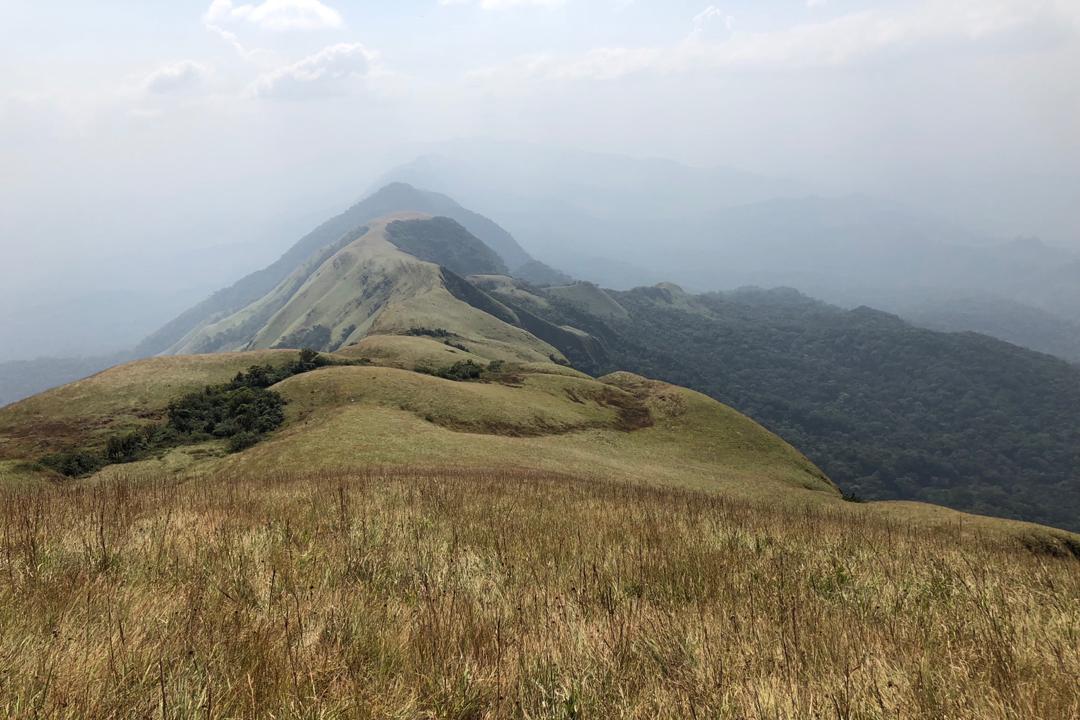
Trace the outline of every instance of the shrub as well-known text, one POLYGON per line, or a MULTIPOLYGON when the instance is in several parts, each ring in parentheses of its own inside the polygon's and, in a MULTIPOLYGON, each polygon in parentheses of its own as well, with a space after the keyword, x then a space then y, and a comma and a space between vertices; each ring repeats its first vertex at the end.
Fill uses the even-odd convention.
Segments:
POLYGON ((316 325, 310 328, 301 329, 289 334, 278 343, 274 348, 308 348, 313 347, 323 349, 327 349, 332 339, 332 330, 324 325, 316 325))
POLYGON ((465 360, 454 363, 451 367, 438 369, 434 374, 443 378, 458 381, 479 379, 483 375, 484 369, 481 365, 471 360, 465 360))
POLYGON ((314 350, 304 348, 295 361, 279 367, 268 365, 254 365, 239 373, 229 383, 206 386, 201 390, 189 393, 170 403, 167 408, 167 421, 165 425, 151 424, 127 433, 107 437, 103 453, 77 449, 53 454, 41 459, 41 464, 66 476, 77 477, 91 474, 105 465, 131 462, 139 459, 156 449, 214 438, 227 439, 230 452, 236 452, 255 444, 284 422, 284 399, 270 387, 290 377, 332 364, 359 365, 367 364, 366 360, 338 362, 324 357, 314 350))
POLYGON ((178 433, 192 435, 203 434, 216 437, 229 437, 244 432, 266 433, 280 426, 284 420, 284 399, 276 392, 263 388, 244 386, 235 388, 230 385, 210 386, 199 392, 191 393, 170 404, 168 410, 169 423, 178 433))
POLYGON ((121 463, 133 461, 144 448, 142 437, 136 432, 114 436, 109 438, 106 445, 105 456, 106 461, 110 463, 121 463))
POLYGON ((449 338, 454 336, 454 334, 445 329, 439 328, 416 327, 405 330, 403 334, 407 336, 441 338, 449 338))
POLYGON ((41 464, 67 477, 80 477, 94 473, 105 464, 101 456, 94 453, 80 450, 75 450, 51 454, 41 459, 41 464))
POLYGON ((227 444, 227 448, 230 453, 236 453, 253 446, 259 442, 262 438, 260 434, 248 431, 242 431, 230 437, 227 444))

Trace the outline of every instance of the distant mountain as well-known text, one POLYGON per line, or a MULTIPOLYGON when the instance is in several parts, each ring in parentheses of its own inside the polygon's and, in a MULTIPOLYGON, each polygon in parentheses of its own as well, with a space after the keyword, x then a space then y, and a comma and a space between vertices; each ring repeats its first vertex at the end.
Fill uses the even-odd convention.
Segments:
POLYGON ((371 335, 413 335, 443 338, 451 348, 487 346, 492 356, 524 362, 566 361, 566 357, 594 363, 603 359, 597 344, 585 334, 545 322, 531 313, 513 311, 461 276, 476 274, 488 275, 506 272, 502 258, 454 220, 411 213, 400 213, 375 220, 342 236, 336 243, 321 249, 267 293, 234 313, 207 318, 166 350, 170 355, 281 348, 309 348, 326 352, 346 348, 371 335))
MULTIPOLYGON (((508 479, 531 469, 557 475, 557 483, 578 474, 589 479, 715 490, 733 497, 767 497, 772 502, 844 504, 837 487, 797 450, 753 421, 700 394, 623 372, 595 379, 567 365, 598 366, 608 361, 598 341, 579 328, 549 322, 525 307, 510 308, 490 291, 539 300, 541 289, 506 275, 504 259, 455 220, 408 212, 373 219, 317 249, 275 287, 236 312, 207 318, 169 348, 173 353, 133 362, 3 408, 0 412, 0 477, 25 484, 71 477, 151 474, 160 477, 185 470, 209 474, 330 471, 348 467, 450 468, 508 479)), ((1057 550, 1068 539, 1059 533, 987 523, 1015 540, 1035 531, 1057 550)), ((569 295, 583 298, 602 291, 585 285, 569 295)))
POLYGON ((375 219, 399 212, 415 212, 448 217, 455 220, 497 253, 511 270, 524 266, 531 277, 540 272, 548 272, 557 278, 561 275, 531 258, 507 232, 490 220, 462 207, 444 195, 422 191, 402 183, 392 183, 382 188, 341 214, 327 221, 300 240, 273 264, 238 281, 185 312, 141 342, 136 349, 135 356, 146 356, 164 352, 196 328, 221 316, 236 312, 274 289, 279 283, 306 263, 315 253, 336 243, 346 234, 354 231, 375 219))
MULTIPOLYGON (((134 350, 96 356, 49 357, 44 359, 0 363, 0 405, 85 376, 121 361, 166 352, 196 330, 233 314, 272 291, 277 285, 309 263, 313 255, 333 247, 347 234, 356 231, 374 219, 398 212, 419 212, 454 220, 467 235, 479 242, 491 261, 485 266, 470 266, 470 271, 508 272, 535 285, 571 283, 571 277, 533 258, 523 250, 510 234, 489 219, 462 207, 444 195, 419 190, 402 183, 392 183, 383 187, 345 212, 325 222, 304 237, 273 264, 239 280, 202 301, 143 339, 134 350)), ((123 325, 140 314, 131 314, 132 299, 128 297, 105 317, 84 331, 89 334, 99 327, 123 325)), ((68 344, 96 346, 69 332, 65 334, 68 344)), ((447 257, 434 260, 453 268, 455 263, 447 257)), ((39 334, 56 333, 41 328, 39 334)), ((54 314, 62 313, 58 306, 54 314)))
POLYGON ((988 295, 964 295, 929 300, 920 305, 898 309, 899 314, 917 326, 944 331, 974 331, 1068 360, 1080 364, 1080 323, 1071 322, 1047 311, 1017 302, 988 295))
MULTIPOLYGON (((446 356, 526 363, 568 363, 595 376, 623 368, 693 387, 748 414, 796 444, 847 490, 871 498, 921 499, 975 511, 1074 527, 1079 516, 1080 370, 1054 358, 972 333, 942 333, 914 327, 895 316, 861 306, 849 312, 791 290, 693 294, 671 283, 622 291, 572 281, 532 260, 513 268, 516 244, 506 230, 438 195, 393 183, 310 234, 273 265, 221 291, 158 332, 140 350, 182 354, 306 347, 331 353, 378 347, 388 338, 429 338, 446 356), (423 206, 447 209, 446 216, 418 210, 423 206)), ((878 202, 857 198, 826 201, 802 198, 733 207, 712 214, 753 240, 716 275, 772 257, 776 276, 823 279, 831 261, 837 274, 868 268, 862 281, 897 302, 904 297, 930 298, 929 290, 949 279, 956 284, 997 275, 1003 288, 1008 265, 1014 277, 1068 273, 1067 258, 1036 242, 1010 243, 993 249, 952 246, 940 240, 950 229, 878 202), (892 271, 907 278, 905 287, 885 286, 892 271), (802 243, 827 234, 830 247, 802 243), (874 227, 881 228, 874 243, 863 240, 874 227)), ((671 228, 685 227, 669 217, 667 223, 628 229, 623 257, 610 268, 633 267, 642 246, 654 254, 648 272, 658 272, 694 242, 671 228)), ((683 273, 703 278, 722 265, 722 251, 713 247, 683 273)))
POLYGON ((1080 369, 1061 360, 975 333, 942 333, 915 327, 893 315, 864 307, 849 311, 812 299, 794 290, 758 290, 692 295, 671 284, 619 292, 585 284, 569 288, 527 288, 487 285, 490 293, 514 309, 525 307, 555 324, 569 324, 585 330, 603 343, 607 361, 588 369, 599 374, 617 366, 695 388, 750 415, 800 448, 848 492, 870 499, 916 499, 981 513, 1032 520, 1080 530, 1080 369))
MULTIPOLYGON (((847 307, 867 305, 901 313, 925 304, 926 299, 986 295, 1041 311, 1071 324, 1080 318, 1080 256, 1029 238, 1003 242, 981 236, 957 224, 883 199, 863 195, 825 196, 795 184, 729 170, 692 168, 676 163, 516 145, 487 145, 451 144, 392 170, 385 177, 450 192, 471 208, 494 217, 533 251, 561 267, 573 268, 577 276, 618 290, 669 280, 699 291, 714 291, 747 285, 796 287, 816 297, 847 307)), ((1054 331, 1048 322, 1035 349, 1072 346, 1074 339, 1065 325, 1054 331)), ((994 326, 971 316, 972 324, 949 325, 950 329, 984 331, 994 326)), ((962 323, 968 313, 941 308, 948 317, 962 323)), ((1013 341, 1020 336, 1001 325, 999 338, 1013 341)))

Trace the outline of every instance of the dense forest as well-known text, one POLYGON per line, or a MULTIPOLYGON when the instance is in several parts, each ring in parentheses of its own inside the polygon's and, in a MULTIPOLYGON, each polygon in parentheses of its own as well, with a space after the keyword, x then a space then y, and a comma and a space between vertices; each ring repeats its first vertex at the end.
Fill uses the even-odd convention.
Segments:
POLYGON ((974 333, 942 333, 917 328, 891 315, 863 307, 848 311, 816 301, 791 290, 744 290, 731 293, 688 296, 675 289, 657 287, 610 294, 631 313, 629 319, 599 319, 555 300, 549 318, 583 327, 603 339, 610 357, 606 367, 588 368, 595 373, 620 368, 695 388, 750 415, 806 453, 849 494, 867 499, 917 499, 980 513, 1024 519, 1080 531, 1080 370, 1064 361, 974 333))

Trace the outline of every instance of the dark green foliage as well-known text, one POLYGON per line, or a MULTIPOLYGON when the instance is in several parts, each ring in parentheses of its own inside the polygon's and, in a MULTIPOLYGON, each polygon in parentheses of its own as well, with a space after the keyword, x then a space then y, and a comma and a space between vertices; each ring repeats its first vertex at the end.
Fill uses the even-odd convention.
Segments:
POLYGON ((236 453, 253 446, 259 442, 262 438, 261 434, 249 431, 243 431, 230 437, 227 443, 227 448, 230 453, 236 453))
POLYGON ((203 354, 207 354, 219 351, 224 347, 232 343, 241 344, 245 342, 249 339, 249 332, 243 327, 236 327, 217 333, 210 337, 204 338, 198 343, 195 349, 197 353, 203 354))
POLYGON ((301 329, 289 334, 278 343, 274 348, 316 348, 320 350, 327 350, 331 344, 332 332, 328 327, 321 325, 316 325, 310 328, 301 329))
POLYGON ((427 219, 392 221, 387 227, 387 238, 400 249, 422 260, 438 264, 460 275, 483 274, 505 274, 508 270, 499 255, 455 221, 446 217, 436 217, 427 219))
POLYGON ((109 438, 106 443, 104 457, 107 464, 132 462, 144 456, 149 450, 162 445, 168 440, 172 438, 172 428, 164 427, 152 424, 125 434, 116 435, 109 438))
POLYGON ((354 323, 341 329, 338 339, 334 346, 334 350, 339 349, 345 345, 349 337, 356 331, 357 327, 354 323))
POLYGON ((552 299, 548 320, 584 329, 603 341, 612 359, 602 371, 624 369, 696 389, 746 413, 802 450, 848 493, 868 499, 914 499, 974 512, 1023 519, 1080 531, 1080 370, 1062 361, 974 333, 948 334, 913 327, 894 316, 865 308, 847 311, 815 301, 792 290, 751 290, 696 296, 696 313, 680 308, 664 288, 645 288, 611 295, 632 314, 628 321, 602 320, 552 299))
POLYGON ((164 425, 151 424, 126 433, 114 435, 107 439, 102 452, 79 449, 47 456, 41 460, 42 464, 66 476, 77 477, 91 474, 106 465, 131 462, 145 458, 155 451, 214 438, 226 439, 229 452, 237 452, 252 446, 284 422, 284 399, 270 387, 290 377, 330 365, 349 364, 363 365, 368 361, 343 362, 331 360, 310 349, 300 350, 297 360, 282 366, 260 365, 238 373, 229 383, 206 386, 202 390, 190 393, 170 403, 166 411, 167 421, 164 425))
POLYGON ((258 366, 251 366, 246 372, 240 371, 226 387, 230 389, 249 388, 267 388, 295 375, 304 373, 324 366, 347 364, 364 364, 365 360, 354 363, 343 363, 339 361, 333 361, 308 348, 301 350, 296 361, 277 367, 269 364, 258 366))
POLYGON ((51 454, 41 459, 40 463, 46 467, 68 477, 78 477, 91 474, 103 467, 105 463, 102 457, 96 453, 79 450, 69 451, 51 454))
POLYGON ((293 374, 298 374, 311 371, 321 366, 330 364, 330 362, 323 358, 315 351, 305 346, 300 352, 298 361, 292 366, 293 374))
POLYGON ((495 317, 511 325, 519 325, 520 319, 508 306, 490 295, 464 278, 445 267, 440 270, 444 286, 455 298, 479 310, 495 317))
POLYGON ((188 394, 168 406, 168 424, 182 435, 227 438, 242 433, 264 434, 278 427, 284 420, 284 401, 279 394, 264 388, 244 387, 234 388, 230 385, 209 386, 202 391, 188 394))
MULTIPOLYGON (((448 367, 435 368, 417 367, 415 371, 450 380, 459 381, 477 380, 483 378, 488 369, 472 360, 459 361, 448 367)), ((502 366, 500 364, 497 369, 501 370, 502 366)))
POLYGON ((463 360, 455 363, 447 368, 441 368, 433 374, 443 378, 458 381, 472 380, 479 379, 484 373, 484 367, 477 363, 471 360, 463 360))
POLYGON ((454 334, 443 328, 434 328, 419 327, 415 328, 410 328, 402 334, 409 336, 440 338, 449 338, 454 337, 454 334))

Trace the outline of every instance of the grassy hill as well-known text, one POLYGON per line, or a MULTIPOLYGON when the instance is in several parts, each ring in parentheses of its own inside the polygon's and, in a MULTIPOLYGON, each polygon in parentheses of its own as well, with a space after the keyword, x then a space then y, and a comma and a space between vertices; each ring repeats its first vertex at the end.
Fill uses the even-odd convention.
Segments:
MULTIPOLYGON (((1031 540, 1070 554, 1069 535, 1030 525, 961 514, 918 504, 845 502, 829 478, 795 449, 747 417, 699 393, 621 371, 598 379, 550 362, 512 362, 488 357, 499 350, 479 346, 474 354, 425 336, 371 336, 342 352, 323 356, 336 364, 289 377, 271 388, 286 400, 284 424, 261 443, 240 453, 228 453, 225 442, 209 437, 193 444, 169 445, 136 462, 109 465, 97 474, 101 478, 152 478, 349 470, 368 467, 443 468, 554 473, 599 481, 686 488, 758 501, 868 513, 932 527, 962 525, 972 533, 995 535, 1026 547, 1031 540), (471 381, 452 380, 440 375, 466 360, 488 369, 471 381)), ((9 481, 55 481, 57 476, 34 462, 47 454, 75 448, 101 450, 111 436, 165 420, 170 402, 206 386, 226 382, 251 365, 285 366, 297 355, 293 350, 160 357, 121 366, 0 409, 0 462, 9 481)))
MULTIPOLYGON (((159 357, 130 363, 0 409, 0 649, 0 709, 15 717, 309 717, 552 718, 811 717, 822 707, 841 717, 1069 717, 1079 707, 1070 683, 1080 669, 1077 652, 1080 537, 1040 526, 976 516, 919 503, 850 503, 822 471, 788 443, 740 413, 698 392, 621 371, 595 378, 566 366, 555 348, 526 328, 584 351, 597 339, 540 315, 600 307, 608 323, 635 319, 637 298, 588 288, 547 293, 489 273, 475 283, 393 245, 390 218, 339 239, 259 300, 188 335, 186 344, 221 337, 259 350, 159 357), (321 356, 271 346, 309 338, 319 325, 343 347, 321 356), (83 477, 60 477, 57 457, 93 458, 83 477), (260 429, 238 444, 251 420, 260 429)), ((711 317, 675 287, 664 288, 679 313, 711 317)), ((419 226, 413 253, 446 259, 419 226)))
MULTIPOLYGON (((227 455, 221 442, 166 449, 141 462, 112 466, 103 473, 219 472, 337 469, 380 465, 531 469, 607 479, 708 488, 725 488, 742 495, 775 494, 794 487, 838 497, 830 481, 795 450, 748 419, 697 393, 622 373, 597 380, 552 363, 508 363, 499 359, 479 382, 460 382, 437 376, 463 359, 490 366, 489 359, 424 337, 374 336, 330 358, 365 364, 326 367, 289 378, 273 387, 286 401, 286 423, 266 441, 243 453, 227 455)), ((14 404, 0 412, 0 460, 29 461, 69 448, 102 448, 108 437, 164 418, 169 402, 208 384, 224 382, 249 365, 285 363, 296 352, 270 351, 156 358, 117 367, 93 377, 14 404)))
POLYGON ((473 307, 479 300, 461 295, 447 270, 423 257, 446 261, 467 271, 498 270, 498 257, 453 221, 401 214, 380 220, 344 236, 309 261, 267 294, 237 312, 199 325, 169 350, 176 354, 279 347, 336 349, 355 342, 369 334, 401 333, 425 328, 453 334, 457 338, 499 349, 500 356, 525 361, 543 361, 559 355, 559 350, 516 326, 517 316, 488 298, 489 307, 473 307), (398 248, 397 241, 409 248, 412 254, 398 248))
POLYGON ((91 478, 60 481, 19 460, 61 443, 102 444, 109 432, 162 418, 170 401, 207 383, 223 383, 251 362, 281 367, 297 353, 282 351, 165 357, 129 364, 0 410, 0 509, 0 647, 18 650, 0 653, 0 706, 7 715, 69 718, 150 716, 507 717, 812 717, 818 707, 849 717, 1058 718, 1076 714, 1077 651, 1080 538, 1033 525, 977 517, 919 504, 844 502, 831 482, 801 454, 753 421, 698 393, 624 372, 597 379, 553 363, 496 363, 425 336, 371 336, 331 360, 364 364, 324 366, 291 376, 271 388, 287 400, 284 424, 256 446, 231 454, 219 440, 165 449, 137 462, 108 466, 91 478), (481 378, 456 382, 436 375, 467 357, 488 366, 481 378))
POLYGON ((445 195, 420 190, 403 183, 390 183, 342 213, 330 219, 302 238, 280 258, 269 266, 247 276, 186 311, 144 340, 133 353, 138 358, 165 352, 199 327, 219 317, 237 312, 265 295, 327 248, 334 246, 346 235, 352 234, 376 219, 402 212, 422 213, 454 219, 496 253, 513 270, 521 266, 529 280, 543 279, 566 280, 564 276, 532 258, 518 245, 512 236, 489 219, 465 209, 445 195))

